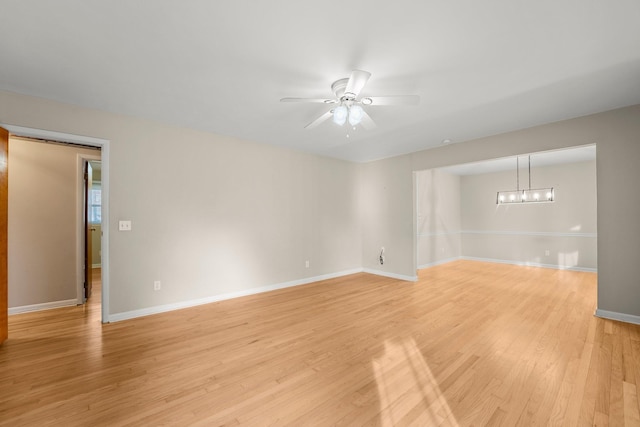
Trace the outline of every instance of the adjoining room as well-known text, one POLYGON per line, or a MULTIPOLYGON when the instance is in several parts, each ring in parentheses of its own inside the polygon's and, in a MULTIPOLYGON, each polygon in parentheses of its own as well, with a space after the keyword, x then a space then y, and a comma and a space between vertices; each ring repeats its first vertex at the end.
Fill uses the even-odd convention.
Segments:
POLYGON ((459 258, 511 264, 597 272, 597 212, 596 149, 594 145, 517 156, 416 172, 417 222, 418 235, 417 240, 418 268, 424 268, 459 258), (503 192, 514 198, 520 194, 530 198, 511 203, 499 203, 503 192))

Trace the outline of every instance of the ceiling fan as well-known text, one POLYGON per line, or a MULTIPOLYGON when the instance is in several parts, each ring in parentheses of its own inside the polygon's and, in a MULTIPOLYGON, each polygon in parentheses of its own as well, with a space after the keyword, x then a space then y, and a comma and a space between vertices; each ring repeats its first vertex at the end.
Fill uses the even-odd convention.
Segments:
POLYGON ((381 96, 363 97, 359 96, 372 73, 360 70, 353 70, 350 77, 337 80, 330 86, 336 98, 282 98, 280 102, 299 102, 312 103, 337 104, 337 105, 304 127, 308 129, 314 128, 331 117, 335 123, 341 126, 347 122, 354 127, 360 123, 366 129, 374 129, 376 125, 362 106, 417 105, 421 99, 416 95, 381 96))

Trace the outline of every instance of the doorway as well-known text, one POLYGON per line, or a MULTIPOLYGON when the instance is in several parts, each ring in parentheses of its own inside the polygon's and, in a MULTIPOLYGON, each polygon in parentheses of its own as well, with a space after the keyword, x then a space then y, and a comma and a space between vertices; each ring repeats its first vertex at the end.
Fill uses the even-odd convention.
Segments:
POLYGON ((451 166, 416 172, 414 182, 416 206, 415 215, 416 238, 414 251, 417 270, 459 259, 473 260, 578 271, 597 272, 597 226, 596 147, 592 144, 582 146, 451 166), (556 194, 556 201, 530 200, 525 203, 497 204, 497 192, 528 189, 551 188, 556 194), (522 170, 518 170, 518 163, 526 165, 522 170))
MULTIPOLYGON (((100 180, 101 205, 98 209, 101 213, 100 218, 101 234, 100 263, 102 292, 101 317, 103 323, 109 322, 108 310, 108 221, 109 141, 97 138, 62 133, 2 124, 1 126, 9 131, 12 137, 32 138, 49 141, 54 143, 90 149, 90 154, 76 154, 75 162, 77 166, 74 172, 78 177, 75 181, 74 195, 76 200, 75 209, 75 227, 83 227, 84 223, 82 219, 83 213, 82 206, 84 199, 75 195, 81 194, 83 188, 82 171, 80 167, 83 163, 96 160, 100 162, 101 175, 100 180)), ((82 267, 84 263, 84 256, 78 256, 84 253, 84 233, 76 232, 76 239, 72 257, 76 272, 76 278, 81 275, 77 274, 78 270, 82 271, 82 267)), ((49 209, 51 206, 45 204, 33 206, 32 211, 49 209)), ((77 289, 78 285, 74 282, 76 298, 78 294, 77 289)), ((38 183, 34 182, 32 186, 38 188, 38 183)), ((80 294, 84 300, 84 290, 80 294)), ((8 306, 0 309, 8 311, 8 306)), ((50 224, 53 229, 57 224, 50 224)), ((37 258, 31 262, 39 262, 37 258)), ((11 153, 11 144, 8 151, 11 153)), ((9 210, 13 209, 10 203, 9 210)), ((9 258, 13 256, 10 251, 9 258)))
POLYGON ((81 190, 77 185, 81 171, 78 166, 79 161, 87 168, 90 160, 100 160, 100 149, 47 140, 12 136, 9 140, 9 204, 8 213, 9 313, 14 314, 73 305, 83 304, 89 295, 83 288, 88 283, 83 277, 91 278, 91 265, 86 265, 90 258, 85 256, 85 251, 78 251, 77 241, 90 242, 91 237, 89 223, 85 227, 86 215, 78 216, 78 211, 86 209, 83 202, 86 197, 85 184, 81 190))

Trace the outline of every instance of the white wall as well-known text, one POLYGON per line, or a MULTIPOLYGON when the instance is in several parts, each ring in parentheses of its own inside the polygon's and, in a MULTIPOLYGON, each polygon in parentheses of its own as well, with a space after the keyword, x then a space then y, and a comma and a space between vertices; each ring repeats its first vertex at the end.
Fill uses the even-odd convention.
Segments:
POLYGON ((461 257, 461 190, 460 185, 461 181, 459 176, 437 169, 419 171, 415 174, 417 217, 417 248, 418 268, 424 268, 461 257))
POLYGON ((95 155, 96 151, 67 146, 49 144, 10 137, 9 145, 8 256, 8 308, 16 309, 36 305, 50 306, 75 304, 77 300, 76 240, 78 227, 77 201, 78 154, 95 155))
MULTIPOLYGON (((516 205, 496 205, 496 191, 515 189, 515 171, 509 171, 461 177, 462 231, 462 257, 529 265, 536 265, 592 271, 597 270, 597 230, 596 161, 531 168, 533 188, 554 187, 555 199, 554 203, 532 203, 516 205)), ((527 181, 527 170, 520 178, 527 181)))
POLYGON ((360 165, 361 176, 360 196, 362 207, 361 223, 363 232, 362 237, 362 265, 366 271, 407 280, 416 280, 416 258, 414 237, 417 231, 414 225, 413 211, 415 213, 413 177, 410 160, 406 155, 389 159, 383 162, 373 162, 360 165), (385 265, 379 265, 379 256, 381 247, 385 248, 385 265), (410 208, 412 213, 409 217, 405 213, 404 207, 410 208))
POLYGON ((42 99, 0 91, 0 122, 20 126, 102 138, 110 141, 110 232, 109 237, 110 315, 129 313, 155 307, 176 305, 206 298, 361 268, 361 233, 358 192, 358 167, 350 163, 144 120, 76 107, 42 99), (118 220, 132 220, 132 232, 117 232, 118 220), (153 291, 153 280, 162 281, 162 291, 153 291), (305 260, 310 260, 310 268, 305 268, 305 260))

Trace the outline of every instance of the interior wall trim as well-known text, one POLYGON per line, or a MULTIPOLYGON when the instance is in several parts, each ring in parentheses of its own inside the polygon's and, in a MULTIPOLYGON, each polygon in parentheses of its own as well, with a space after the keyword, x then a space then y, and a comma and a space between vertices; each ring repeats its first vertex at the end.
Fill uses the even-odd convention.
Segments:
POLYGON ((497 263, 522 266, 526 266, 555 269, 564 270, 588 272, 597 273, 597 269, 593 268, 575 267, 568 267, 552 264, 546 264, 529 262, 525 262, 495 259, 463 256, 458 257, 454 257, 422 265, 417 268, 423 269, 458 260, 466 260, 497 263))
POLYGON ((536 236, 559 237, 567 237, 590 238, 597 238, 597 233, 564 232, 548 232, 524 231, 480 230, 462 230, 461 233, 464 234, 495 235, 522 236, 536 236))
POLYGON ((361 271, 371 274, 386 277, 392 278, 405 281, 417 282, 418 278, 417 275, 412 276, 404 275, 373 269, 365 268, 361 271))
POLYGON ((285 288, 303 285, 324 280, 365 272, 371 274, 398 279, 405 281, 418 281, 417 276, 409 276, 369 269, 356 268, 339 272, 322 275, 276 284, 239 291, 221 294, 203 298, 150 307, 142 309, 112 314, 109 317, 109 322, 115 322, 186 308, 246 296, 262 293, 285 288))
POLYGON ((452 257, 436 261, 430 263, 424 264, 418 266, 418 269, 424 269, 451 262, 461 259, 461 258, 462 257, 458 256, 456 257, 452 257))
POLYGON ((460 259, 466 260, 486 262, 490 262, 522 266, 526 266, 548 268, 556 269, 561 270, 578 271, 585 272, 592 272, 597 273, 597 268, 578 267, 574 267, 564 266, 557 264, 548 264, 525 261, 506 260, 486 258, 463 256, 461 256, 460 259))
POLYGON ((419 233, 417 237, 427 237, 446 236, 467 234, 490 235, 528 236, 568 237, 591 238, 597 238, 597 233, 564 232, 528 231, 491 230, 457 230, 455 231, 445 231, 427 232, 419 233))
POLYGON ((444 236, 459 235, 463 232, 459 230, 455 230, 457 231, 446 231, 426 232, 420 233, 419 232, 418 237, 427 237, 444 236))
POLYGON ((75 297, 74 299, 65 300, 42 303, 22 306, 12 307, 8 308, 8 314, 11 315, 52 309, 77 305, 79 303, 75 297))
POLYGON ((597 309, 594 314, 597 317, 629 323, 633 324, 640 325, 640 316, 622 313, 609 311, 605 310, 597 309))
POLYGON ((311 277, 270 285, 216 295, 208 297, 184 301, 124 312, 109 315, 109 322, 116 322, 145 316, 155 314, 217 302, 245 296, 257 294, 290 287, 298 286, 315 282, 349 275, 362 272, 361 268, 311 277))

